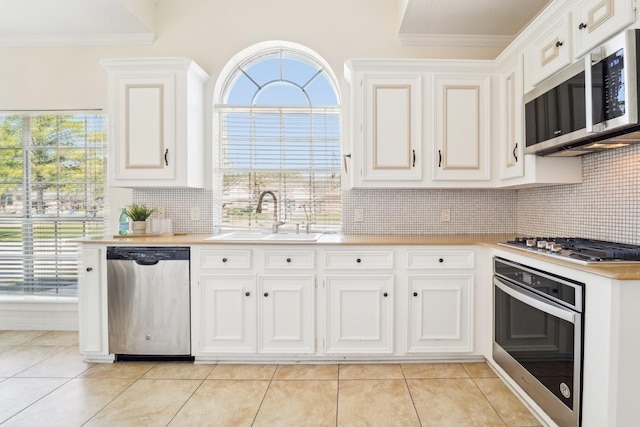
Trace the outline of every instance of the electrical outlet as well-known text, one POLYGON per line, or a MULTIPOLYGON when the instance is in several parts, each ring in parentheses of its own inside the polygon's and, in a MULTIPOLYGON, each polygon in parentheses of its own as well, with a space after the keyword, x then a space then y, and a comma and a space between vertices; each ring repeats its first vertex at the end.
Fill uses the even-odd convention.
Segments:
POLYGON ((451 216, 450 208, 443 208, 441 212, 441 221, 444 222, 450 222, 451 216))
POLYGON ((363 209, 359 208, 358 208, 354 210, 354 221, 358 223, 360 223, 364 221, 364 214, 363 209))
POLYGON ((160 208, 156 208, 156 212, 158 220, 159 219, 164 219, 165 217, 165 208, 163 207, 158 207, 160 208))
POLYGON ((190 212, 190 219, 193 221, 199 221, 200 219, 200 208, 196 207, 191 207, 190 212))

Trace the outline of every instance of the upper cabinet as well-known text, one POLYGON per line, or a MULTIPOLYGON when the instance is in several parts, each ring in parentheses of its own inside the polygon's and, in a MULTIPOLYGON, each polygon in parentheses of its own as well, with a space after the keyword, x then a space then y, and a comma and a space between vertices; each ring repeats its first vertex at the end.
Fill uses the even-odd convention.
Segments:
POLYGON ((554 73, 571 64, 573 58, 572 49, 571 13, 561 15, 550 21, 546 27, 542 31, 525 50, 525 65, 527 86, 532 86, 536 85, 554 73))
POLYGON ((490 101, 490 74, 452 73, 434 74, 435 102, 434 117, 431 128, 435 133, 434 156, 436 160, 433 170, 433 181, 474 181, 490 179, 490 101))
POLYGON ((575 57, 578 58, 582 56, 607 38, 635 22, 635 8, 633 0, 579 0, 576 3, 573 15, 573 29, 575 36, 575 57))
POLYGON ((523 139, 523 86, 522 77, 523 73, 522 62, 522 56, 518 55, 511 63, 506 65, 500 74, 499 80, 500 124, 500 147, 498 151, 499 158, 500 178, 505 179, 524 176, 523 139))
POLYGON ((204 109, 204 84, 209 76, 196 64, 187 58, 140 58, 136 59, 109 59, 100 61, 109 74, 109 87, 108 106, 110 121, 109 133, 110 137, 109 152, 110 156, 109 173, 110 185, 116 187, 204 187, 204 109))

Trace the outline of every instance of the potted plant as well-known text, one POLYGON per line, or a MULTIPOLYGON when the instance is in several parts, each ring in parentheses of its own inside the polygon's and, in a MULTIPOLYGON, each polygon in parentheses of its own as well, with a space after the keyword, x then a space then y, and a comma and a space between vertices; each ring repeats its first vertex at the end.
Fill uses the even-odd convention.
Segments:
POLYGON ((132 222, 132 230, 134 234, 142 234, 146 233, 146 221, 157 209, 153 208, 149 209, 144 205, 131 204, 128 210, 125 212, 132 222))

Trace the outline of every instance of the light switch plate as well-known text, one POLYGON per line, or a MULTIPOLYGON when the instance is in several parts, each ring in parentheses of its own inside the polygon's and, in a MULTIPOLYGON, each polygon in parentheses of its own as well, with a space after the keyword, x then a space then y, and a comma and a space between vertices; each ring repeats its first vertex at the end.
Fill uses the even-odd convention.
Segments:
POLYGON ((442 210, 441 217, 441 221, 444 222, 450 222, 451 216, 450 208, 443 208, 442 210))
POLYGON ((364 216, 363 209, 359 208, 358 208, 354 210, 354 220, 356 223, 360 223, 364 221, 364 216))

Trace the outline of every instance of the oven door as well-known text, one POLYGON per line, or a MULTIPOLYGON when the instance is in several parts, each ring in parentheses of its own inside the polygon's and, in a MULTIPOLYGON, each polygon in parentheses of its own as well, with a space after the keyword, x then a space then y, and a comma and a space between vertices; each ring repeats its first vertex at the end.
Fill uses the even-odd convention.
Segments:
POLYGON ((581 315, 528 290, 494 276, 494 359, 532 398, 544 411, 560 425, 578 426, 580 398, 581 330, 581 315))

